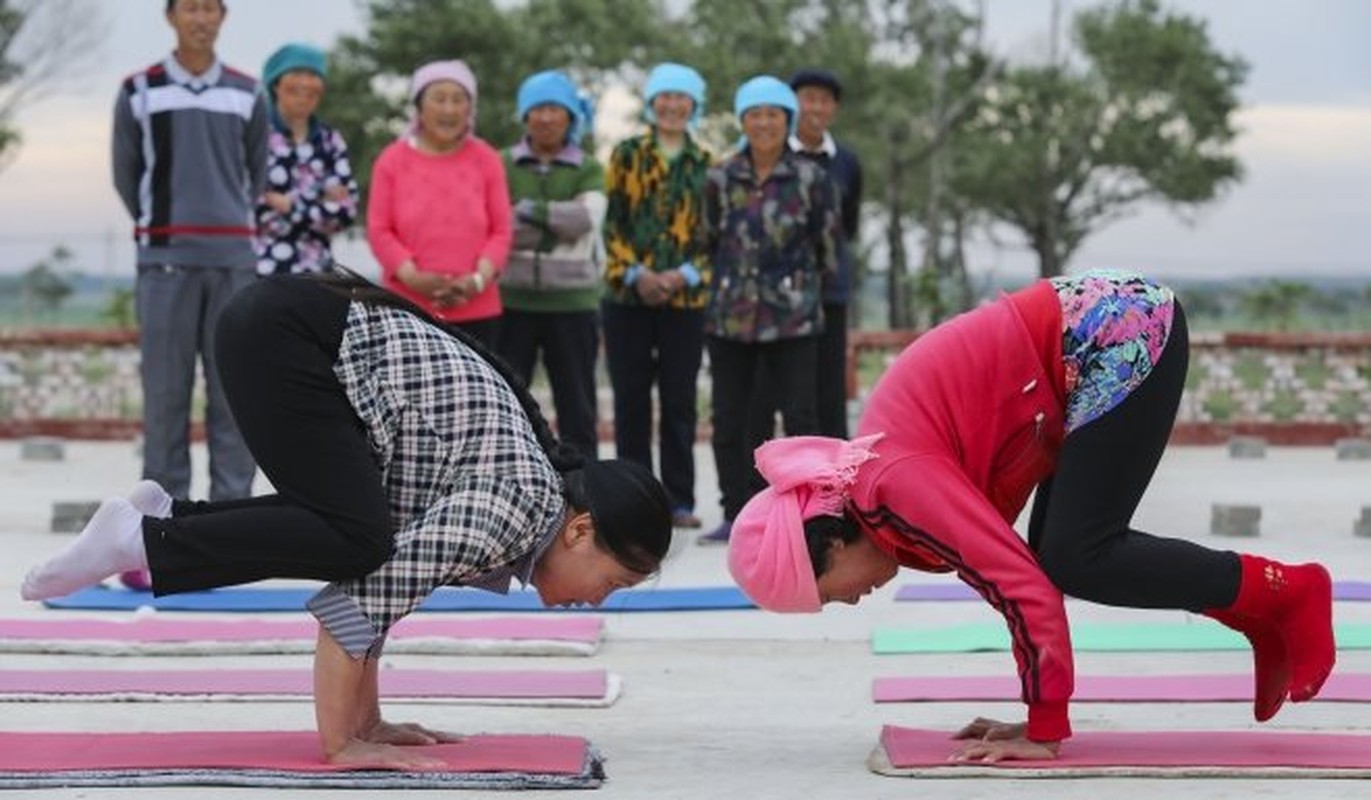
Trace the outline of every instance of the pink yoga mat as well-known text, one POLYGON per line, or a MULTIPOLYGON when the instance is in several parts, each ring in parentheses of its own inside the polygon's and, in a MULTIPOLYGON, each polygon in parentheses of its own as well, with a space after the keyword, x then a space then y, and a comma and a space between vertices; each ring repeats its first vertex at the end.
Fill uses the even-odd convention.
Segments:
MULTIPOLYGON (((0 652, 62 652, 113 654, 256 653, 312 652, 319 628, 312 618, 303 617, 290 620, 171 618, 153 616, 126 620, 29 618, 0 620, 0 652)), ((604 622, 596 616, 460 618, 407 618, 391 629, 386 652, 537 654, 569 653, 588 654, 597 647, 604 622)))
MULTIPOLYGON (((237 732, 119 733, 72 733, 14 732, 0 733, 0 779, 9 774, 55 773, 79 771, 256 770, 301 774, 358 772, 324 763, 315 731, 284 732, 237 732)), ((477 735, 458 743, 423 747, 422 752, 445 759, 451 772, 511 772, 574 775, 583 772, 589 743, 577 736, 477 735)))
MULTIPOLYGON (((1254 692, 1253 677, 1249 674, 1208 674, 1202 675, 1077 676, 1073 700, 1089 702, 1162 702, 1251 701, 1254 692)), ((1013 675, 987 676, 888 677, 873 680, 873 699, 877 702, 1005 701, 1018 700, 1021 691, 1019 681, 1013 675)), ((1371 702, 1371 673, 1335 673, 1326 682, 1317 699, 1324 701, 1371 702)))
MULTIPOLYGON (((125 699, 200 699, 260 697, 309 698, 312 693, 312 673, 308 670, 220 670, 0 670, 0 699, 90 699, 95 697, 125 699)), ((466 699, 600 699, 608 696, 610 676, 603 670, 562 671, 386 669, 379 673, 381 691, 387 700, 402 698, 466 699)))
POLYGON ((922 776, 956 777, 978 767, 981 773, 1020 777, 1027 773, 1060 776, 1086 771, 1137 769, 1133 774, 1166 775, 1169 769, 1189 777, 1210 774, 1237 776, 1275 768, 1340 771, 1344 774, 1364 774, 1371 769, 1371 735, 1237 731, 1079 732, 1063 744, 1059 758, 1049 761, 1007 761, 996 764, 948 763, 958 744, 947 732, 885 726, 880 741, 890 767, 922 776))

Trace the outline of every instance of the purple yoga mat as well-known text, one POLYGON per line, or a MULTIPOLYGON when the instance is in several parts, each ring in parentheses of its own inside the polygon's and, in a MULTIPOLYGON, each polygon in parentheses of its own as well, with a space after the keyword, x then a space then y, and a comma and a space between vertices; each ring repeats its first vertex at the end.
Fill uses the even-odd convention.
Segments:
MULTIPOLYGON (((903 585, 896 593, 895 601, 967 601, 981 599, 968 585, 960 583, 922 583, 903 585)), ((1363 581, 1336 581, 1333 585, 1333 599, 1341 601, 1371 601, 1371 582, 1363 581)))
MULTIPOLYGON (((312 652, 319 625, 310 617, 286 620, 190 618, 166 618, 155 616, 125 620, 30 618, 0 620, 0 652, 73 652, 111 654, 244 653, 312 652)), ((388 638, 387 652, 453 653, 552 654, 563 651, 590 654, 599 643, 604 621, 592 616, 521 616, 473 618, 408 618, 395 625, 388 638)))
MULTIPOLYGON (((147 696, 151 699, 191 696, 269 696, 309 698, 312 692, 312 673, 308 670, 216 670, 0 670, 0 700, 16 696, 38 699, 44 696, 147 696)), ((604 670, 559 671, 386 669, 379 673, 381 693, 388 699, 402 698, 531 699, 567 698, 584 699, 603 699, 608 692, 609 676, 604 670)))
MULTIPOLYGON (((1249 674, 1206 674, 1193 675, 1078 676, 1072 699, 1079 702, 1162 702, 1251 701, 1254 692, 1253 677, 1249 674)), ((879 702, 1017 701, 1021 691, 1017 677, 991 676, 884 677, 873 680, 873 700, 879 702)), ((1371 673, 1334 673, 1325 683, 1317 699, 1326 701, 1371 702, 1371 673)))
POLYGON ((1269 731, 1227 731, 1079 732, 1063 744, 1058 759, 1047 761, 1005 761, 992 764, 947 761, 958 745, 945 732, 885 726, 880 741, 891 766, 897 769, 918 769, 923 777, 934 770, 949 778, 979 769, 980 774, 1000 773, 1008 777, 1046 769, 1058 777, 1105 768, 1163 768, 1159 771, 1133 773, 1164 776, 1169 769, 1189 777, 1205 773, 1233 776, 1275 768, 1323 770, 1344 770, 1360 774, 1371 769, 1371 736, 1327 733, 1292 733, 1269 731))

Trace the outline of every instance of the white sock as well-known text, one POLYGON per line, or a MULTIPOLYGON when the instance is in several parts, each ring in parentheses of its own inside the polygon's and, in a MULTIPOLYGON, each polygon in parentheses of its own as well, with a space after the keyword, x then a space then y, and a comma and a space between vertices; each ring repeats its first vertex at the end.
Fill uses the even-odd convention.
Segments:
POLYGON ((127 496, 128 501, 143 515, 163 519, 170 518, 173 499, 159 484, 151 480, 142 480, 131 490, 127 496))
POLYGON ((21 587, 21 596, 26 600, 42 600, 64 595, 96 583, 113 574, 147 568, 147 559, 142 537, 142 514, 125 498, 114 498, 104 501, 77 539, 60 553, 30 570, 21 587))

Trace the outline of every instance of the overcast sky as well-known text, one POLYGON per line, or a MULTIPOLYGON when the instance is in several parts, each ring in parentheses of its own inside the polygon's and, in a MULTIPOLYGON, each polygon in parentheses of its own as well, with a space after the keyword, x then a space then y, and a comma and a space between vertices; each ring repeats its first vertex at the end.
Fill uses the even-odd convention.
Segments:
MULTIPOLYGON (((1160 275, 1240 275, 1321 273, 1371 275, 1371 46, 1371 0, 1267 0, 1258 13, 1250 0, 1171 0, 1166 6, 1203 18, 1219 48, 1242 56, 1252 65, 1238 121, 1244 133, 1235 147, 1247 171, 1246 180, 1187 227, 1161 208, 1147 209, 1092 236, 1070 267, 1131 266, 1160 275)), ((19 120, 25 141, 17 159, 0 174, 0 271, 24 270, 58 243, 68 243, 92 272, 133 273, 129 222, 110 185, 108 145, 112 100, 121 77, 167 54, 175 41, 162 16, 164 0, 96 0, 107 20, 108 37, 90 66, 60 94, 26 110, 19 120)), ((267 54, 285 40, 303 40, 327 47, 341 33, 360 33, 362 21, 352 0, 229 0, 230 12, 218 45, 223 60, 256 75, 267 54)), ((1051 0, 987 0, 989 43, 997 53, 1016 60, 1040 59, 1047 51, 1051 0)), ((1017 240, 1008 235, 1000 247, 976 249, 977 268, 1011 276, 1031 273, 1035 264, 1017 240)), ((369 263, 364 243, 344 244, 340 253, 351 263, 369 263)), ((1063 0, 1066 13, 1091 3, 1063 0)), ((712 92, 714 97, 732 96, 729 86, 712 92)))

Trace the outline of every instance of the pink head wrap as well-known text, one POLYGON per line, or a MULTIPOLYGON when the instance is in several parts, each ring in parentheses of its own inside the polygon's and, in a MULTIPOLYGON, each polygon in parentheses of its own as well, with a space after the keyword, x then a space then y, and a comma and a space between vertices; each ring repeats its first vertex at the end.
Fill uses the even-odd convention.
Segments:
POLYGON ((475 75, 463 60, 448 60, 427 63, 415 71, 411 79, 410 96, 410 120, 407 131, 410 136, 418 132, 418 120, 417 101, 423 90, 434 82, 446 80, 455 82, 464 88, 470 99, 470 112, 468 131, 474 133, 476 120, 478 85, 475 75))
POLYGON ((810 613, 819 611, 822 604, 804 534, 804 522, 819 515, 841 516, 861 464, 878 456, 870 449, 884 435, 878 433, 850 441, 826 437, 808 436, 784 438, 768 442, 756 450, 756 466, 770 485, 750 500, 734 521, 729 538, 729 569, 736 583, 759 606, 770 611, 810 613))

